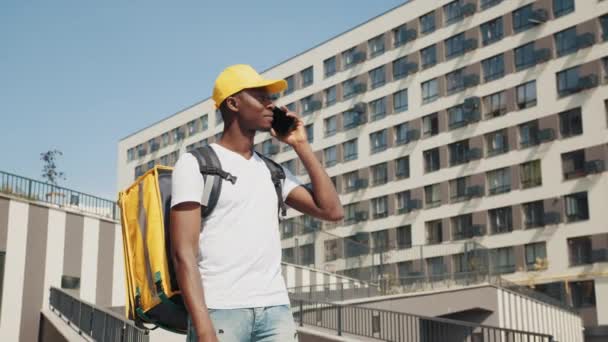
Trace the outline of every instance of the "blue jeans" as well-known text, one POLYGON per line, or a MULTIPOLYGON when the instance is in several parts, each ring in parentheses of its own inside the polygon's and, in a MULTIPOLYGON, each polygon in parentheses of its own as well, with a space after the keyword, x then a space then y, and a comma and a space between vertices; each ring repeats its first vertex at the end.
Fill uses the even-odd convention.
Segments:
MULTIPOLYGON (((282 342, 297 341, 295 325, 291 311, 288 305, 237 309, 208 309, 217 337, 220 342, 282 342)), ((196 333, 189 319, 187 342, 196 342, 196 333)))

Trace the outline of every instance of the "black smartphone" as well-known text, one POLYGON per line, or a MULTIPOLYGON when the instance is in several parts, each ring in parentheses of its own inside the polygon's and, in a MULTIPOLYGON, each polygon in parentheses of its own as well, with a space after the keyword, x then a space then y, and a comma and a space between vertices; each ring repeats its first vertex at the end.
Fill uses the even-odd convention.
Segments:
POLYGON ((287 116, 286 112, 280 108, 275 106, 273 110, 273 118, 272 127, 278 135, 283 136, 287 135, 291 131, 295 128, 296 124, 296 120, 292 117, 287 116))

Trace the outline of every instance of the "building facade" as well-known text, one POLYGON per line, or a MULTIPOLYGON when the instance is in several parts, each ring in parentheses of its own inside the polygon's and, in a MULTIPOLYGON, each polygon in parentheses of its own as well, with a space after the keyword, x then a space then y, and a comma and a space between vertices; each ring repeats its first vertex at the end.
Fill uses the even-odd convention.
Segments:
MULTIPOLYGON (((320 223, 291 210, 282 228, 284 260, 365 279, 398 279, 465 273, 472 270, 460 247, 473 240, 488 252, 488 268, 514 282, 525 284, 577 307, 590 334, 608 321, 608 172, 608 27, 608 0, 484 0, 428 1, 412 0, 263 72, 265 77, 286 79, 289 87, 276 101, 302 115, 313 148, 337 187, 345 209, 345 220, 337 224, 320 223), (375 251, 384 255, 382 262, 376 261, 375 251)), ((155 164, 172 165, 183 152, 217 140, 224 127, 210 97, 118 142, 118 187, 123 188, 155 164)), ((260 132, 255 138, 256 150, 273 157, 307 182, 306 172, 293 151, 260 132)))

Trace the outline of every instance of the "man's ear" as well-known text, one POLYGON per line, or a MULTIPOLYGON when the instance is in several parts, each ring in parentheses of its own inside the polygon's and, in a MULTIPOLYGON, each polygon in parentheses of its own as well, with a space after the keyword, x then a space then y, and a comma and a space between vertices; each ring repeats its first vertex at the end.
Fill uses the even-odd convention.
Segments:
POLYGON ((227 108, 228 109, 232 112, 238 112, 239 104, 239 100, 234 96, 229 96, 229 97, 225 99, 225 104, 227 108))

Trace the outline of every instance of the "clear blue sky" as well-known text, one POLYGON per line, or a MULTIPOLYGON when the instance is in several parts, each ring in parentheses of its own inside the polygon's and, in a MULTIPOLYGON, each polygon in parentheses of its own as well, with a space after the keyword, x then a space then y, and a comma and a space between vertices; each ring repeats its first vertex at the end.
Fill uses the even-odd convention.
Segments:
POLYGON ((404 2, 395 0, 319 0, 293 1, 264 0, 254 1, 126 1, 110 0, 100 1, 64 0, 42 1, 0 0, 0 170, 40 180, 42 165, 39 153, 56 148, 65 154, 57 160, 59 168, 68 178, 59 185, 110 199, 116 199, 116 153, 118 141, 130 134, 208 97, 215 77, 225 66, 236 63, 246 63, 261 71, 351 28, 404 2))

